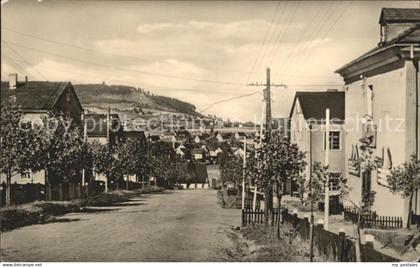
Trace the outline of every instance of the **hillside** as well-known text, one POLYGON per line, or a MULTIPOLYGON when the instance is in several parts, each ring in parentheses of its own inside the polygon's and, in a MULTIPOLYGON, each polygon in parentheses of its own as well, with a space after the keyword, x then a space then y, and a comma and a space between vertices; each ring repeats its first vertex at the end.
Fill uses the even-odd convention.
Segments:
POLYGON ((105 109, 109 106, 117 110, 126 111, 135 109, 160 111, 200 116, 200 114, 196 112, 196 107, 189 103, 174 98, 152 94, 150 92, 143 89, 129 86, 117 85, 95 84, 75 84, 74 87, 82 103, 82 105, 93 110, 98 109, 105 109))

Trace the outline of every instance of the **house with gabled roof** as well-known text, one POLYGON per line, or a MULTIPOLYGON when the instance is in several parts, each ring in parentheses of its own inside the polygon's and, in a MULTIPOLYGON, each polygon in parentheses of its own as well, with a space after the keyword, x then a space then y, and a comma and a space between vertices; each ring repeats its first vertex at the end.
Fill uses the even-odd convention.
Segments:
MULTIPOLYGON (((300 91, 296 92, 289 117, 290 123, 290 138, 291 142, 299 147, 299 150, 306 153, 306 159, 309 160, 309 155, 312 154, 312 167, 314 162, 320 162, 323 166, 325 162, 326 142, 325 115, 326 109, 330 109, 330 120, 329 143, 330 161, 329 165, 330 175, 330 186, 331 194, 338 194, 338 178, 344 174, 344 146, 345 136, 343 127, 345 116, 345 93, 334 90, 327 90, 329 91, 317 92, 312 91, 304 92, 300 91), (310 124, 312 128, 310 131, 310 124)), ((305 176, 309 178, 310 172, 309 163, 304 172, 305 176)), ((296 191, 295 184, 292 183, 290 191, 296 191)))
MULTIPOLYGON (((374 48, 336 70, 345 82, 346 130, 346 164, 345 168, 349 185, 352 189, 349 196, 355 204, 362 200, 362 195, 375 193, 375 200, 372 208, 378 215, 389 216, 400 216, 407 222, 409 200, 390 192, 387 182, 387 174, 392 166, 397 166, 408 160, 414 154, 418 159, 420 154, 419 119, 419 105, 420 101, 419 86, 420 76, 419 72, 420 46, 420 9, 383 8, 379 20, 379 42, 374 48), (375 156, 382 158, 383 164, 375 171, 365 171, 356 165, 361 138, 371 141, 371 146, 374 150, 375 156)), ((420 215, 420 191, 413 197, 412 212, 420 215)))
MULTIPOLYGON (((20 106, 22 110, 24 118, 36 124, 42 124, 42 116, 50 112, 58 112, 69 118, 74 126, 82 127, 83 114, 84 110, 71 82, 59 82, 29 81, 26 76, 25 81, 19 81, 17 73, 9 74, 9 82, 1 82, 1 105, 7 105, 10 98, 14 99, 16 104, 20 106)), ((40 171, 35 173, 28 171, 20 174, 16 173, 12 174, 11 183, 25 184, 30 183, 36 183, 45 184, 45 171, 40 171)), ((49 179, 50 183, 58 183, 61 177, 54 177, 51 173, 49 179)), ((58 194, 53 194, 51 199, 58 199, 58 194)), ((1 181, 7 180, 1 173, 1 181)), ((76 183, 81 181, 73 181, 76 183)))
MULTIPOLYGON (((101 144, 108 144, 111 146, 115 145, 123 141, 124 137, 124 132, 123 125, 120 119, 118 114, 114 113, 110 113, 110 111, 106 114, 85 114, 84 119, 84 124, 85 134, 88 142, 93 142, 95 141, 101 144)), ((129 131, 126 135, 131 137, 131 132, 138 132, 136 131, 129 131)))
POLYGON ((83 114, 83 108, 71 82, 58 82, 28 81, 27 77, 24 81, 19 81, 17 74, 14 73, 9 75, 9 82, 1 82, 1 104, 7 104, 8 99, 12 96, 15 100, 17 105, 21 106, 25 118, 32 120, 39 119, 41 115, 51 111, 60 112, 64 115, 69 117, 75 123, 81 127, 81 123, 83 114))

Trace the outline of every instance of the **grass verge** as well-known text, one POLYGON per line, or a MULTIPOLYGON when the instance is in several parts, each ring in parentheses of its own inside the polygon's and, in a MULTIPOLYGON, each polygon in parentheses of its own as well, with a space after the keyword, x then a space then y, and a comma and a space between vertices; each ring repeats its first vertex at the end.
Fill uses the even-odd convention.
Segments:
MULTIPOLYGON (((253 226, 249 226, 241 229, 241 232, 244 238, 254 243, 256 249, 252 257, 248 259, 249 261, 266 262, 309 262, 309 244, 300 238, 296 232, 288 225, 282 225, 280 231, 280 239, 278 239, 276 232, 276 228, 274 227, 262 225, 255 225, 253 226)), ((329 262, 334 260, 319 254, 315 247, 314 252, 314 261, 323 262, 329 262)))

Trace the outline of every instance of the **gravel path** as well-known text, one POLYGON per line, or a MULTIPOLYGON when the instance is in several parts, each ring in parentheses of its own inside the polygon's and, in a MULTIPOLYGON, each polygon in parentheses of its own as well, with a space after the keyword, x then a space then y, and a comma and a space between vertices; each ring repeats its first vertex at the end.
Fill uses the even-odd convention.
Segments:
POLYGON ((235 244, 231 237, 233 233, 231 227, 240 225, 240 210, 222 209, 217 205, 216 190, 179 190, 165 192, 161 194, 146 195, 134 198, 129 202, 104 208, 104 211, 96 210, 90 213, 74 213, 55 218, 52 222, 46 224, 29 226, 1 234, 1 253, 2 261, 219 261, 234 260, 227 252, 235 249, 235 244))

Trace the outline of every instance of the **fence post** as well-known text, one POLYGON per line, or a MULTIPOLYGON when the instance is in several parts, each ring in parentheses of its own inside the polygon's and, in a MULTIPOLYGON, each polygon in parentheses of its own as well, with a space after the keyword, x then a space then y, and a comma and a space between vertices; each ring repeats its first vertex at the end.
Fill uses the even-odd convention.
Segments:
POLYGON ((301 236, 304 240, 308 240, 309 238, 309 220, 308 215, 305 215, 303 219, 303 224, 302 226, 304 230, 303 232, 303 236, 301 236))
POLYGON ((288 209, 286 208, 282 210, 281 213, 281 223, 284 224, 285 220, 286 217, 288 213, 288 209))
POLYGON ((293 228, 296 228, 298 223, 298 213, 297 209, 294 209, 293 212, 293 223, 292 221, 293 228))
POLYGON ((247 210, 243 209, 242 212, 242 226, 246 226, 245 215, 245 211, 247 210))
POLYGON ((346 261, 345 258, 345 233, 344 229, 340 229, 339 232, 338 237, 339 235, 339 241, 338 256, 338 260, 339 262, 343 262, 346 261))
POLYGON ((85 185, 85 190, 86 198, 90 197, 89 196, 89 185, 87 182, 85 185))
POLYGON ((373 250, 374 252, 374 245, 373 240, 374 242, 374 236, 369 234, 366 234, 365 237, 365 247, 364 245, 365 251, 360 254, 362 254, 361 257, 363 262, 371 262, 372 260, 370 258, 371 255, 374 255, 373 250))
POLYGON ((63 201, 63 194, 62 187, 62 183, 59 183, 59 200, 62 201, 63 201))
POLYGON ((318 219, 316 223, 316 226, 320 228, 323 228, 324 227, 324 223, 323 219, 318 219))

